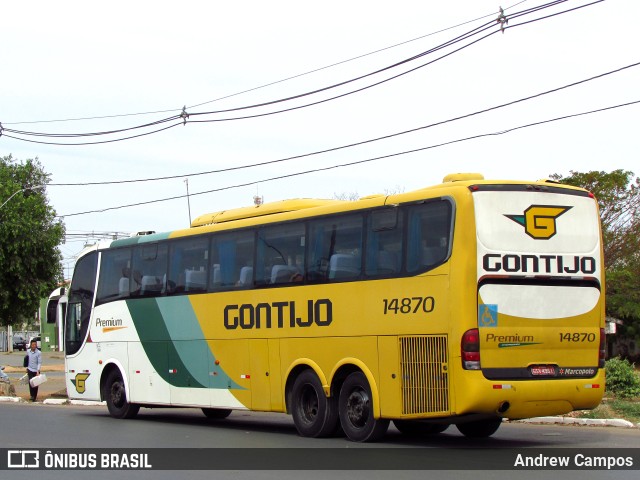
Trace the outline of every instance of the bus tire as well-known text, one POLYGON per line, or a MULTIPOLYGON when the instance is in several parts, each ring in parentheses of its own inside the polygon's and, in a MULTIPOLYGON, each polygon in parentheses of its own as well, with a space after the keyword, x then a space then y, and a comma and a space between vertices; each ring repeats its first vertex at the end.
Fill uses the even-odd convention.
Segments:
POLYGON ((225 419, 231 414, 232 410, 230 409, 208 408, 202 408, 201 410, 206 417, 210 419, 225 419))
POLYGON ((326 397, 322 385, 315 372, 309 369, 302 372, 296 379, 293 385, 291 399, 291 410, 294 423, 299 434, 304 437, 326 437, 334 434, 338 428, 339 423, 336 397, 326 397))
POLYGON ((439 434, 446 430, 450 424, 428 423, 412 420, 393 420, 395 427, 403 434, 409 436, 425 436, 439 434))
POLYGON ((138 413, 140 406, 138 405, 129 403, 126 394, 125 385, 122 376, 118 370, 112 370, 108 375, 105 388, 105 398, 110 415, 115 418, 124 419, 134 418, 138 413))
POLYGON ((339 410, 340 422, 345 434, 351 441, 360 442, 376 441, 382 437, 387 431, 389 424, 389 419, 375 419, 373 400, 371 389, 365 375, 361 372, 354 372, 349 375, 344 382, 341 388, 339 398, 339 410))
POLYGON ((498 418, 494 419, 482 420, 472 422, 457 424, 456 427, 464 436, 472 438, 484 438, 493 435, 499 428, 502 422, 502 418, 498 418))

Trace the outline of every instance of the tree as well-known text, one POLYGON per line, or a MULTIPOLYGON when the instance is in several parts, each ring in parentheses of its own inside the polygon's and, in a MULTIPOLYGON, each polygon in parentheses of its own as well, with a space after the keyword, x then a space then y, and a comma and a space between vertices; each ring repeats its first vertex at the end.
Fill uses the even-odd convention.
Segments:
POLYGON ((557 174, 550 176, 553 180, 587 189, 595 195, 599 205, 603 234, 603 241, 606 276, 606 305, 607 315, 624 320, 625 324, 621 334, 640 339, 640 178, 634 178, 634 172, 619 169, 608 173, 603 171, 592 171, 584 173, 571 171, 567 177, 557 174))
POLYGON ((353 191, 355 192, 343 192, 339 194, 335 192, 333 198, 337 200, 348 201, 355 201, 359 200, 360 197, 358 193, 358 192, 353 191))
MULTIPOLYGON (((336 193, 334 192, 333 198, 337 200, 348 201, 356 201, 361 198, 357 191, 349 192, 336 193)), ((384 195, 388 196, 397 194, 404 193, 404 187, 397 185, 392 188, 388 188, 384 190, 384 195)))
POLYGON ((37 158, 19 162, 10 156, 0 157, 0 231, 0 321, 4 326, 17 324, 24 318, 31 317, 37 310, 40 298, 48 295, 55 286, 63 280, 62 256, 58 247, 64 239, 65 230, 62 221, 56 218, 55 210, 49 205, 46 193, 46 186, 50 180, 37 158))

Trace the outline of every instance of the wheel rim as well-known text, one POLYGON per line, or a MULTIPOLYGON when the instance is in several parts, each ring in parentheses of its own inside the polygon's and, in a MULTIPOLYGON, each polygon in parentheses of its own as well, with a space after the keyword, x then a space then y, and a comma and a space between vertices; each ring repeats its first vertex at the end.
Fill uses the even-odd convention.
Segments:
POLYGON ((310 386, 306 385, 304 388, 300 397, 300 410, 302 418, 306 423, 313 423, 318 416, 319 404, 319 400, 314 389, 310 386))
POLYGON ((365 390, 354 390, 349 395, 346 406, 347 416, 352 425, 357 428, 363 428, 366 424, 370 416, 370 408, 371 402, 369 396, 365 390))
POLYGON ((120 382, 114 382, 111 388, 111 399, 114 406, 118 407, 122 407, 124 403, 124 398, 125 398, 123 386, 120 382))

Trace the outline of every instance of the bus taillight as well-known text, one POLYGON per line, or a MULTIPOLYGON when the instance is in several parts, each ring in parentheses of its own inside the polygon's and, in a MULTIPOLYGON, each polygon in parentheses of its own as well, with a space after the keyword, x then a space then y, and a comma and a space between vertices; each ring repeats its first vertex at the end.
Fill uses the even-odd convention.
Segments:
POLYGON ((481 368, 480 363, 479 340, 479 330, 476 328, 468 330, 463 334, 461 344, 461 355, 464 369, 473 370, 478 370, 481 368))
POLYGON ((605 366, 606 352, 606 340, 605 329, 601 327, 600 332, 599 357, 599 368, 604 368, 605 366))

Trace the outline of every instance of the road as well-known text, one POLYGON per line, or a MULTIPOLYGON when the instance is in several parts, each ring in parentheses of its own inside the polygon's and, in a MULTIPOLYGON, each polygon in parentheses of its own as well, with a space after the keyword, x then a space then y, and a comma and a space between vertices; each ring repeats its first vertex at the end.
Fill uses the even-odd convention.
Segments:
MULTIPOLYGON (((376 448, 383 454, 391 449, 410 448, 430 449, 426 453, 432 454, 434 449, 444 454, 452 448, 467 448, 488 447, 492 449, 548 448, 609 449, 640 447, 640 432, 636 429, 534 425, 513 423, 505 424, 491 439, 477 440, 465 438, 452 426, 442 434, 430 438, 408 439, 392 427, 383 441, 372 445, 355 444, 343 438, 311 439, 298 437, 290 416, 250 412, 234 412, 228 419, 221 421, 208 421, 198 409, 143 409, 137 418, 132 420, 118 420, 110 418, 105 407, 89 407, 62 405, 23 404, 0 404, 1 448, 133 448, 279 448, 294 452, 298 449, 341 449, 376 448)), ((424 478, 437 473, 438 478, 474 479, 474 480, 507 478, 512 479, 516 474, 520 479, 557 478, 565 479, 581 478, 638 478, 638 471, 505 471, 493 472, 484 470, 440 471, 413 471, 400 469, 391 473, 395 479, 424 478)), ((261 471, 243 471, 240 462, 236 471, 180 472, 179 478, 300 478, 295 472, 261 471)), ((305 480, 328 477, 357 479, 388 478, 391 472, 371 471, 334 471, 327 472, 304 472, 305 480)), ((91 472, 91 478, 175 478, 176 472, 156 471, 152 472, 91 472)), ((69 479, 82 472, 49 471, 37 473, 39 477, 69 479)), ((27 478, 27 472, 3 472, 3 478, 27 478)), ((460 450, 461 469, 466 458, 464 450, 460 450)), ((297 450, 308 454, 309 450, 297 450)))

